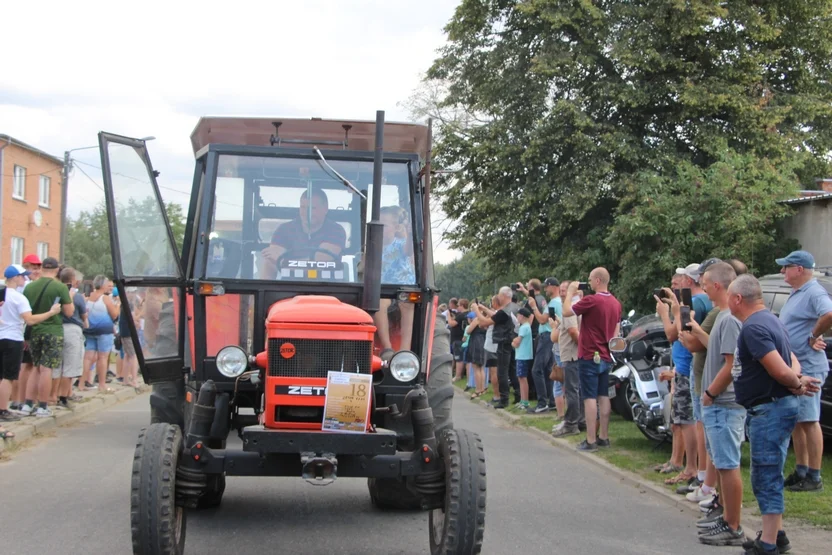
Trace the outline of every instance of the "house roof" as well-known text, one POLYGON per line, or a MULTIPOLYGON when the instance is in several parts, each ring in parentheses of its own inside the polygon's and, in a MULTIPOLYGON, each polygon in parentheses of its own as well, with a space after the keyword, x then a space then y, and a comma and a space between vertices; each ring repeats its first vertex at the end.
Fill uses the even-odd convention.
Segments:
POLYGON ((0 142, 5 142, 9 144, 12 144, 30 151, 38 155, 48 159, 62 166, 64 162, 61 158, 51 155, 39 149, 8 135, 0 133, 0 142))
POLYGON ((826 193, 822 191, 807 191, 805 192, 801 192, 801 197, 779 201, 784 204, 793 205, 813 202, 818 200, 825 201, 832 200, 832 193, 826 193))

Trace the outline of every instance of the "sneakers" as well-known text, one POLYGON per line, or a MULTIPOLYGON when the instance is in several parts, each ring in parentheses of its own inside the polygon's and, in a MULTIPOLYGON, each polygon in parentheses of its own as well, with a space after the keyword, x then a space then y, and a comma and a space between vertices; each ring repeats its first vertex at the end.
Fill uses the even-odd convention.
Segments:
POLYGON ((609 439, 605 439, 597 438, 596 442, 598 446, 599 447, 603 448, 607 448, 611 446, 610 440, 609 439))
POLYGON ((707 512, 714 507, 719 505, 719 495, 717 494, 712 497, 714 498, 709 500, 707 499, 700 502, 699 503, 700 510, 703 512, 707 512))
POLYGON ((701 484, 696 477, 693 477, 685 483, 678 486, 676 490, 676 494, 685 495, 693 491, 701 485, 701 484))
POLYGON ((48 408, 46 408, 38 407, 36 411, 35 412, 35 416, 41 418, 53 417, 53 412, 48 408))
POLYGON ((697 528, 704 529, 708 529, 713 527, 715 522, 721 521, 724 509, 720 506, 715 508, 710 511, 696 522, 697 528))
POLYGON ((756 540, 749 539, 741 545, 746 551, 746 555, 770 555, 773 553, 786 553, 791 550, 791 545, 785 533, 786 532, 778 533, 776 540, 776 544, 777 548, 775 552, 765 551, 761 544, 761 537, 762 533, 761 531, 757 533, 756 540))
POLYGON ((530 414, 540 414, 549 412, 549 407, 545 405, 538 405, 534 407, 529 407, 526 412, 530 414))
POLYGON ((491 406, 496 409, 506 409, 508 406, 508 404, 503 402, 500 400, 494 400, 491 402, 491 406))
POLYGON ((58 409, 65 410, 71 410, 72 407, 68 401, 69 400, 60 400, 60 398, 56 406, 58 409))
POLYGON ((598 443, 589 443, 585 440, 576 446, 576 449, 580 451, 593 452, 598 450, 598 443))
POLYGON ((823 491, 823 483, 822 478, 817 481, 812 480, 807 476, 799 481, 799 482, 785 489, 792 492, 819 492, 823 491))
POLYGON ((716 496, 711 493, 706 494, 702 490, 701 484, 698 485, 691 491, 686 495, 686 499, 691 502, 700 504, 705 501, 710 501, 716 496))
POLYGON ((14 413, 9 410, 2 410, 0 413, 0 422, 10 422, 19 421, 21 417, 17 414, 14 413))
POLYGON ((557 437, 562 437, 574 435, 578 435, 580 433, 577 428, 567 427, 564 422, 554 427, 552 431, 552 436, 557 437))
POLYGON ((33 406, 26 404, 24 404, 20 406, 20 407, 17 411, 20 415, 25 416, 32 416, 34 411, 34 410, 33 406))
POLYGON ((731 529, 727 522, 721 520, 720 524, 711 529, 706 530, 704 534, 700 533, 699 538, 700 543, 707 545, 718 546, 740 546, 747 540, 741 526, 736 530, 731 529))
POLYGON ((785 478, 784 483, 784 487, 789 488, 799 483, 802 479, 795 469, 789 476, 785 478))

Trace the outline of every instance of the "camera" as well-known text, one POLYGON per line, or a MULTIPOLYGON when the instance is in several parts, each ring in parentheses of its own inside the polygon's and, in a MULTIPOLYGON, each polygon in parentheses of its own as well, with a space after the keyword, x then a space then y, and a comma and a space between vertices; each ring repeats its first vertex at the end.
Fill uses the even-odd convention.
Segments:
POLYGON ((587 291, 589 290, 589 286, 587 282, 579 282, 578 286, 578 290, 581 291, 587 291))

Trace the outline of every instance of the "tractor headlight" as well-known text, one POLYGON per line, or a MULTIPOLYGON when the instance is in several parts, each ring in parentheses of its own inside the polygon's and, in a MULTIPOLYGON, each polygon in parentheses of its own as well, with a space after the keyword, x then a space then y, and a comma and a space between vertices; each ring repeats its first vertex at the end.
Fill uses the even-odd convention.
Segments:
POLYGON ((246 369, 248 365, 248 358, 242 348, 233 345, 229 345, 221 349, 217 355, 216 360, 216 364, 219 371, 223 376, 230 378, 235 378, 242 374, 246 369))
POLYGON ((419 373, 421 364, 417 356, 413 353, 409 351, 402 351, 395 354, 389 362, 389 368, 390 372, 395 379, 401 382, 411 382, 419 373))

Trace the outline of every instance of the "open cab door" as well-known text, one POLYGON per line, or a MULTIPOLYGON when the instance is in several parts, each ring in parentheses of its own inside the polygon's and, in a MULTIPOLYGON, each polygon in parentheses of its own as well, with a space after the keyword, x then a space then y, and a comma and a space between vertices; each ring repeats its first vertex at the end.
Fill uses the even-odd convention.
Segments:
POLYGON ((150 384, 180 380, 184 372, 184 310, 186 282, 174 238, 146 148, 145 141, 101 132, 99 138, 114 276, 122 306, 120 318, 125 320, 131 336, 122 341, 132 340, 144 382, 150 384))

